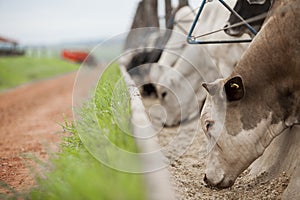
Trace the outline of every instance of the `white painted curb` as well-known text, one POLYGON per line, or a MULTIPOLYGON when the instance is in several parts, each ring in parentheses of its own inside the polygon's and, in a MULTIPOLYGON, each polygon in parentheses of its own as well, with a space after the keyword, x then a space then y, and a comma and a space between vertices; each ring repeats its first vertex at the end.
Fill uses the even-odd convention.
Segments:
MULTIPOLYGON (((146 138, 145 140, 136 139, 137 144, 139 148, 142 152, 140 153, 154 151, 160 148, 156 141, 155 131, 152 127, 152 125, 146 113, 144 105, 143 105, 139 91, 135 84, 127 72, 124 66, 120 66, 121 72, 123 76, 129 92, 131 101, 131 108, 132 114, 131 119, 133 130, 134 137, 135 136, 146 138)), ((169 172, 166 167, 152 172, 148 172, 144 174, 146 183, 147 190, 148 194, 147 195, 149 200, 174 200, 175 198, 173 189, 171 185, 169 172)), ((150 156, 148 157, 142 157, 142 167, 147 171, 153 166, 162 166, 166 165, 161 157, 150 156)))

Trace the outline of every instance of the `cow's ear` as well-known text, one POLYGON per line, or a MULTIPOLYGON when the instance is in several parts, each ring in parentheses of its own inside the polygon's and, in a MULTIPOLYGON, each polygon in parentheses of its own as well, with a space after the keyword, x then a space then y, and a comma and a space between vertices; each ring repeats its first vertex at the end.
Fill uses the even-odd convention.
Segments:
POLYGON ((213 83, 202 83, 202 85, 208 93, 212 96, 216 94, 218 88, 217 84, 213 83))
POLYGON ((245 92, 244 91, 244 87, 242 79, 240 76, 236 76, 230 79, 225 83, 224 88, 226 95, 228 101, 236 101, 241 100, 244 96, 245 92))
POLYGON ((249 4, 265 4, 266 2, 266 0, 247 0, 249 4))

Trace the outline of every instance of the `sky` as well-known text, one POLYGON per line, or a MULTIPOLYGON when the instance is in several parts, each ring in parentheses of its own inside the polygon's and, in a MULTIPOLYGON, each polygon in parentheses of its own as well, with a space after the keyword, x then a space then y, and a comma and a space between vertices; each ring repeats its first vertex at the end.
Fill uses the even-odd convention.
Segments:
POLYGON ((139 0, 0 0, 0 35, 18 40, 21 43, 29 44, 48 43, 58 43, 68 41, 73 41, 83 39, 91 39, 106 38, 125 31, 130 28, 131 21, 134 15, 134 11, 139 0))
MULTIPOLYGON (((69 42, 81 40, 88 40, 105 39, 111 37, 129 30, 137 5, 140 0, 0 0, 0 35, 8 38, 17 40, 22 44, 56 44, 64 42, 69 42)), ((162 12, 162 4, 163 0, 158 0, 160 5, 160 12, 162 12)))

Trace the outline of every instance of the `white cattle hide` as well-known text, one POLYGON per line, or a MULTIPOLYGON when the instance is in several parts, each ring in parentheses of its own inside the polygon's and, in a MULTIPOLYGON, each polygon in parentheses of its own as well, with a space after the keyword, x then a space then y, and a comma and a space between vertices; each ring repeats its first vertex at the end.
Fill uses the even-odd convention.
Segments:
MULTIPOLYGON (((168 118, 163 123, 169 126, 175 125, 184 120, 189 119, 199 113, 205 99, 206 94, 200 84, 205 81, 212 81, 219 78, 228 76, 239 59, 248 46, 248 44, 221 44, 199 45, 191 45, 186 43, 186 33, 188 32, 195 17, 195 13, 191 11, 191 8, 186 6, 179 10, 174 20, 180 23, 180 27, 177 25, 174 26, 174 30, 158 63, 152 65, 150 76, 151 82, 158 83, 157 91, 160 102, 164 107, 168 118), (178 30, 182 33, 182 28, 186 32, 182 34, 177 33, 178 30)), ((204 9, 194 34, 197 35, 203 34, 223 27, 230 13, 218 2, 208 2, 204 9)), ((223 32, 220 32, 200 39, 204 40, 233 39, 232 37, 227 35, 223 32)), ((236 1, 229 1, 229 4, 232 4, 236 1)))

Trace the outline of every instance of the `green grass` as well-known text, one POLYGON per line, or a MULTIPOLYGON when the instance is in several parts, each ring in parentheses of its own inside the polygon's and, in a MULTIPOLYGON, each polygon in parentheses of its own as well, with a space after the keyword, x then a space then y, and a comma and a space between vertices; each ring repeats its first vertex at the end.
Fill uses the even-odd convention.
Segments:
POLYGON ((103 165, 90 154, 81 143, 79 137, 75 134, 68 138, 61 152, 58 156, 52 163, 55 167, 51 172, 46 174, 47 179, 38 179, 38 186, 33 190, 31 192, 28 199, 44 199, 59 200, 63 199, 68 200, 79 200, 83 199, 88 200, 97 199, 104 200, 138 200, 145 199, 145 190, 143 184, 142 176, 120 172, 103 165))
POLYGON ((126 85, 123 79, 120 79, 121 73, 119 69, 116 65, 112 65, 103 75, 100 81, 96 90, 95 95, 94 101, 96 108, 96 115, 98 119, 98 124, 101 130, 105 130, 106 127, 110 127, 109 131, 104 131, 104 132, 111 142, 120 148, 130 152, 139 152, 132 137, 132 133, 130 121, 131 116, 130 103, 130 97, 126 89, 126 85), (111 109, 106 109, 109 107, 111 109))
POLYGON ((40 58, 34 57, 22 56, 20 57, 0 57, 0 91, 5 89, 12 88, 25 83, 46 78, 72 71, 78 69, 79 65, 77 64, 65 61, 58 58, 40 58))
POLYGON ((101 144, 104 135, 109 139, 111 143, 127 151, 134 152, 138 152, 138 149, 133 138, 129 135, 132 133, 130 122, 130 98, 124 81, 121 77, 119 69, 115 64, 105 72, 103 77, 99 82, 95 94, 95 98, 86 103, 78 112, 81 118, 76 124, 65 122, 64 129, 72 135, 65 137, 61 147, 61 151, 54 156, 49 164, 42 166, 48 170, 42 177, 37 179, 38 185, 31 190, 29 194, 15 194, 11 196, 0 195, 0 197, 16 199, 19 197, 27 199, 63 200, 83 200, 95 199, 98 200, 140 200, 145 199, 145 189, 143 175, 122 172, 106 166, 96 158, 98 156, 92 156, 88 150, 93 150, 90 146, 97 145, 98 153, 104 155, 108 162, 117 163, 119 159, 118 155, 107 146, 101 144), (117 117, 113 117, 117 111, 117 117))

